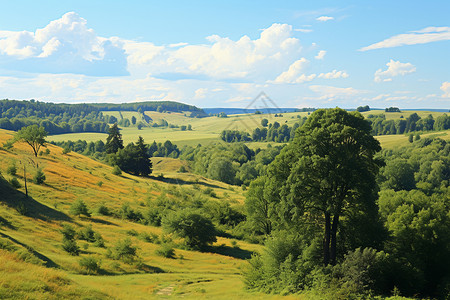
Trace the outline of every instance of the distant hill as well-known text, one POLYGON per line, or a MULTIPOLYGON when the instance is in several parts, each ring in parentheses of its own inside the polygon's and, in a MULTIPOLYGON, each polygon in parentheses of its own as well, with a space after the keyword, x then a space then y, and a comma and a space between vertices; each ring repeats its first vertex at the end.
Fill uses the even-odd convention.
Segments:
MULTIPOLYGON (((218 114, 222 112, 223 112, 228 115, 237 114, 256 113, 254 112, 259 111, 265 114, 271 113, 272 114, 291 112, 301 111, 305 111, 304 109, 292 108, 268 108, 252 109, 254 108, 249 109, 243 108, 203 108, 203 111, 207 114, 218 114)), ((309 109, 308 110, 312 111, 315 109, 309 109)))

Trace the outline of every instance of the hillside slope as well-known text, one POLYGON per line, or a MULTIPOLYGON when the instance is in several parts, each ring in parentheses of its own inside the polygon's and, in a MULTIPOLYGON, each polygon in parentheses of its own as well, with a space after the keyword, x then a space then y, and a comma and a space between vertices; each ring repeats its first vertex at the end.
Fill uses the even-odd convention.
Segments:
MULTIPOLYGON (((154 162, 156 171, 164 173, 164 177, 143 178, 124 174, 120 176, 112 175, 112 168, 73 152, 63 155, 61 148, 48 144, 50 152, 34 159, 27 144, 15 144, 11 150, 0 149, 0 170, 2 174, 0 183, 0 298, 84 298, 89 294, 91 298, 147 299, 175 295, 196 299, 201 298, 235 299, 247 297, 259 299, 270 299, 279 297, 261 294, 247 293, 244 289, 240 273, 245 264, 244 258, 261 249, 259 245, 218 237, 218 241, 204 253, 175 248, 175 259, 155 255, 155 251, 161 248, 160 242, 169 241, 173 238, 163 233, 160 227, 149 226, 119 218, 125 202, 131 209, 145 211, 154 201, 183 201, 189 197, 206 197, 208 201, 225 202, 235 206, 243 201, 243 196, 239 189, 189 173, 179 174, 175 172, 182 161, 160 159, 154 162), (62 249, 62 224, 69 224, 77 231, 90 227, 104 238, 105 248, 87 241, 77 240, 80 251, 80 256, 72 256, 62 249), (108 249, 113 249, 117 242, 129 238, 136 247, 139 258, 132 263, 127 263, 107 257, 108 249), (92 212, 101 205, 114 213, 109 216, 94 214, 90 217, 78 217, 70 214, 70 206, 77 200, 83 200, 92 212), (96 276, 87 275, 88 271, 78 263, 84 258, 93 258, 102 262, 96 276), (16 178, 23 187, 16 190, 10 187, 8 181, 15 177, 5 172, 14 160, 17 167, 16 178), (45 184, 39 185, 30 182, 38 166, 42 168, 46 176, 45 184), (23 168, 25 164, 29 198, 24 195, 23 168), (215 192, 216 199, 202 192, 209 188, 215 192)), ((0 130, 0 145, 13 136, 11 131, 0 130)))

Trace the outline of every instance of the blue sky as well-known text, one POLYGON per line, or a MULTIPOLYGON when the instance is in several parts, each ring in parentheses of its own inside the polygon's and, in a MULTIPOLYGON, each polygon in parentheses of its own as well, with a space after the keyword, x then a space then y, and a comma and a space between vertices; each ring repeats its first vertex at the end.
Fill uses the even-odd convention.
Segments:
POLYGON ((3 3, 0 13, 0 98, 19 99, 33 99, 55 102, 128 102, 150 100, 175 100, 203 107, 245 107, 263 90, 280 107, 336 107, 352 108, 362 105, 381 108, 392 106, 403 108, 450 108, 450 1, 222 1, 218 3, 211 1, 79 1, 10 1, 3 3))

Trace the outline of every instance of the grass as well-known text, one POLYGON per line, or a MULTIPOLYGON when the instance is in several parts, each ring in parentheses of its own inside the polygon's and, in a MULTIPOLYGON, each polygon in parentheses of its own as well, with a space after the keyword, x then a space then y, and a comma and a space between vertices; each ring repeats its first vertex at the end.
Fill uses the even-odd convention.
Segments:
MULTIPOLYGON (((50 154, 34 158, 29 145, 18 143, 10 150, 0 150, 0 171, 6 179, 0 179, 0 231, 2 239, 6 239, 19 248, 28 250, 45 263, 44 267, 23 262, 15 253, 0 250, 0 298, 67 299, 94 298, 144 299, 165 297, 169 295, 180 296, 190 299, 206 298, 231 299, 249 298, 258 299, 275 299, 283 297, 248 292, 244 290, 240 273, 246 262, 242 257, 261 250, 261 246, 239 241, 239 251, 233 248, 232 240, 220 237, 208 253, 175 249, 175 259, 164 258, 155 254, 160 245, 139 239, 141 233, 162 235, 161 228, 134 223, 108 216, 76 217, 69 213, 70 205, 77 200, 83 200, 91 210, 102 204, 113 210, 119 209, 123 203, 129 203, 132 208, 138 208, 147 200, 153 201, 167 189, 192 189, 194 185, 201 190, 211 187, 221 201, 230 201, 233 206, 244 201, 241 189, 236 187, 231 191, 229 185, 204 178, 194 174, 177 172, 183 162, 168 158, 154 158, 154 173, 164 173, 164 179, 138 177, 125 174, 118 176, 111 174, 112 168, 73 152, 63 155, 61 148, 48 144, 50 154), (107 247, 111 247, 119 240, 129 238, 138 248, 138 254, 142 261, 137 264, 126 264, 106 257, 107 249, 96 247, 93 243, 77 240, 81 256, 71 256, 63 250, 61 228, 64 223, 70 223, 76 230, 91 225, 93 230, 101 234, 107 247), (45 185, 36 185, 28 181, 29 198, 25 197, 23 187, 18 190, 12 189, 4 182, 12 177, 5 172, 13 158, 17 161, 19 182, 23 183, 23 164, 26 164, 27 178, 31 177, 38 165, 42 168, 47 178, 45 185), (84 275, 86 271, 78 262, 85 257, 101 259, 99 275, 93 276, 84 275), (20 203, 28 210, 27 216, 21 215, 16 209, 20 203), (129 232, 136 232, 140 234, 130 236, 129 232), (99 180, 103 182, 102 186, 98 185, 99 180)), ((11 132, 0 129, 0 145, 13 136, 11 132)))
MULTIPOLYGON (((251 133, 253 129, 260 126, 262 118, 268 119, 270 123, 279 122, 281 125, 286 124, 291 126, 298 121, 298 116, 302 117, 308 116, 308 112, 298 112, 284 113, 282 117, 275 117, 274 114, 245 114, 231 115, 227 118, 219 118, 215 116, 203 118, 190 118, 181 113, 160 113, 153 111, 148 111, 144 113, 151 117, 154 122, 164 118, 169 124, 178 125, 192 125, 193 131, 182 131, 178 128, 143 127, 140 131, 135 127, 130 127, 122 128, 122 132, 124 143, 136 142, 138 136, 142 136, 147 143, 155 142, 165 142, 167 139, 180 146, 186 145, 195 146, 199 144, 206 145, 212 142, 216 142, 221 141, 219 135, 224 129, 246 131, 251 133)), ((70 140, 75 141, 79 139, 88 141, 86 142, 101 140, 106 141, 107 134, 95 133, 72 133, 70 134, 65 134, 49 136, 47 140, 54 141, 65 141, 70 140)), ((386 113, 382 110, 374 110, 361 113, 366 117, 371 114, 375 115, 380 114, 385 114, 387 119, 399 119, 401 115, 406 119, 411 113, 416 113, 422 118, 432 114, 435 119, 445 113, 441 112, 419 111, 406 111, 399 113, 386 113)), ((388 147, 396 144, 397 135, 393 138, 387 137, 385 142, 383 136, 379 139, 388 147)), ((266 143, 248 143, 247 145, 253 149, 266 147, 266 143)), ((136 112, 121 112, 124 117, 130 117, 134 114, 138 120, 142 117, 136 112)), ((106 114, 113 115, 120 119, 119 112, 103 112, 106 114)))

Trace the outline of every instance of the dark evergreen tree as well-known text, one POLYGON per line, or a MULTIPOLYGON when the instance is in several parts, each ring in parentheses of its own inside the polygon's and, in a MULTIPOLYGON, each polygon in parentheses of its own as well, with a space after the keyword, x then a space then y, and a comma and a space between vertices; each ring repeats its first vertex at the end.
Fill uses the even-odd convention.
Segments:
POLYGON ((107 154, 112 154, 116 153, 119 149, 123 149, 124 148, 123 143, 122 136, 119 130, 117 123, 114 124, 114 125, 109 128, 108 133, 109 134, 105 145, 105 149, 107 154))

